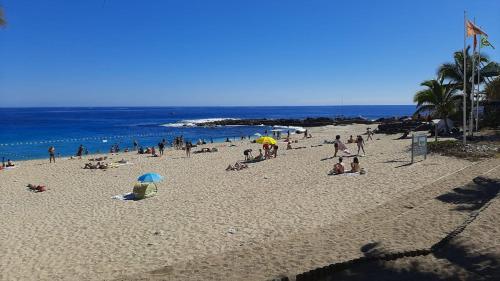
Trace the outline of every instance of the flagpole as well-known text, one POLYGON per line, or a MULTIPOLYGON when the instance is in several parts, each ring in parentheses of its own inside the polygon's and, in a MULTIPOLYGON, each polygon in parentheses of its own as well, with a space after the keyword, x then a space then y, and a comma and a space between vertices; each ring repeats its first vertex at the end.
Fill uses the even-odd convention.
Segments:
MULTIPOLYGON (((469 133, 471 137, 473 136, 474 122, 474 102, 475 86, 474 88, 475 82, 475 54, 477 41, 477 37, 474 33, 474 37, 473 38, 474 40, 472 54, 471 60, 472 58, 472 63, 471 84, 471 93, 470 97, 471 101, 471 109, 469 119, 470 117, 469 124, 470 129, 469 133)), ((475 26, 475 17, 473 20, 475 26)))
POLYGON ((481 47, 481 34, 480 37, 478 51, 478 61, 477 80, 477 88, 476 107, 476 131, 479 131, 478 123, 479 117, 479 103, 480 85, 480 77, 481 61, 481 57, 480 53, 481 47))
POLYGON ((466 35, 467 37, 466 28, 466 11, 464 11, 464 39, 463 58, 464 60, 463 65, 464 69, 463 82, 463 144, 465 147, 466 143, 466 135, 467 127, 466 120, 467 122, 466 111, 466 61, 466 35))

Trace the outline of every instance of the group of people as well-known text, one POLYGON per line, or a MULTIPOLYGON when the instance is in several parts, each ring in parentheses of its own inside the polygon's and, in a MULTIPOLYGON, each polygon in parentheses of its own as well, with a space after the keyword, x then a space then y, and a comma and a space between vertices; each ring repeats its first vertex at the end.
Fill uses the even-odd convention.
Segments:
MULTIPOLYGON (((334 142, 333 141, 334 147, 334 157, 337 157, 337 153, 340 151, 347 155, 351 155, 352 154, 346 146, 340 139, 340 135, 337 135, 334 142)), ((352 135, 351 135, 349 139, 348 138, 347 143, 356 143, 357 145, 358 150, 357 151, 357 155, 360 155, 360 151, 362 151, 364 156, 366 153, 364 148, 365 142, 361 135, 358 135, 355 140, 352 135)))
POLYGON ((109 168, 109 164, 105 163, 97 162, 96 164, 90 163, 86 163, 84 167, 84 169, 107 169, 109 168))
POLYGON ((353 158, 353 160, 350 165, 350 170, 347 170, 343 161, 343 157, 339 157, 338 162, 334 165, 333 169, 328 174, 335 175, 347 173, 359 173, 363 175, 364 171, 360 166, 359 159, 356 157, 353 158))
POLYGON ((12 159, 8 159, 6 163, 5 160, 5 158, 2 158, 2 166, 1 164, 0 168, 4 169, 2 168, 9 167, 15 167, 15 164, 10 160, 12 159))

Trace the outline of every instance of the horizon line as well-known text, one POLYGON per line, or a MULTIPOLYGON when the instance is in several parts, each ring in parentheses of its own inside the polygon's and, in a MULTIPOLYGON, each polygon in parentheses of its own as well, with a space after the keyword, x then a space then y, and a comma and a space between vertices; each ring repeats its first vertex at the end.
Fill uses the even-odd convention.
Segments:
POLYGON ((417 106, 413 104, 345 104, 341 105, 335 104, 333 105, 248 105, 209 105, 205 106, 201 105, 153 105, 134 105, 130 106, 124 105, 102 106, 75 106, 71 105, 65 106, 64 105, 58 106, 0 106, 0 109, 5 109, 38 108, 124 108, 122 107, 131 108, 156 108, 179 107, 183 107, 187 108, 192 107, 192 108, 196 107, 200 108, 201 107, 321 107, 340 106, 338 107, 347 106, 411 106, 417 106))

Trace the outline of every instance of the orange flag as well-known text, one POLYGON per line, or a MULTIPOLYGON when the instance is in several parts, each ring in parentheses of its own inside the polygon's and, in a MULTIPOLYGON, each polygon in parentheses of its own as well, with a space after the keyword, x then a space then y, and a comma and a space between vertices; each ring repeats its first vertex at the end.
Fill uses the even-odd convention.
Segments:
POLYGON ((487 34, 474 24, 472 22, 468 21, 467 20, 466 26, 467 32, 467 36, 482 35, 488 36, 487 35, 487 34))

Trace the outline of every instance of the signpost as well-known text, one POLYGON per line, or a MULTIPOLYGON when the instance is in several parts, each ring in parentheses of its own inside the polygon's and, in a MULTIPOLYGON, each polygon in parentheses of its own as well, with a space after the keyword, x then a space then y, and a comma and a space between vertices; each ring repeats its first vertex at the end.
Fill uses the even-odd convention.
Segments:
POLYGON ((416 156, 424 155, 424 159, 425 161, 427 154, 427 134, 418 133, 416 134, 412 134, 412 138, 411 157, 411 163, 414 163, 414 160, 416 156))

